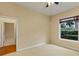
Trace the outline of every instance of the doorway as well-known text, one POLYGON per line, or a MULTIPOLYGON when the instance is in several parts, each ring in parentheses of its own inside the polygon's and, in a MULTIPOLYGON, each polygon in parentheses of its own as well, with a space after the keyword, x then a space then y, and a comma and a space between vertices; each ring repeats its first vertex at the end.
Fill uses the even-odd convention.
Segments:
POLYGON ((6 21, 8 22, 4 21, 6 22, 1 22, 0 25, 0 55, 3 55, 9 53, 17 51, 16 50, 16 30, 15 23, 14 22, 10 22, 6 21))

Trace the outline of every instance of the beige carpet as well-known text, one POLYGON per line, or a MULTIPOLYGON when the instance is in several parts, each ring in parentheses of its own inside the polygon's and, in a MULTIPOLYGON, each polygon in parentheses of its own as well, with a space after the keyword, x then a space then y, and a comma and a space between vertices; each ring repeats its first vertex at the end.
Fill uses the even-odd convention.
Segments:
POLYGON ((37 47, 26 50, 21 51, 8 54, 5 56, 79 56, 79 52, 68 49, 54 45, 51 45, 47 44, 49 45, 44 45, 37 47))

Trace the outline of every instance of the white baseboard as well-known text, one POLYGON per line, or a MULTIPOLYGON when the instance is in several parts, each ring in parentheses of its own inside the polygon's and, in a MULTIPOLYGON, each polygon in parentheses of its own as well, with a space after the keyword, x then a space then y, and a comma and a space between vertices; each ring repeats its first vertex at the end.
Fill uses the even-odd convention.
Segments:
POLYGON ((76 51, 78 51, 79 53, 79 49, 77 48, 76 48, 69 46, 62 46, 55 43, 53 44, 64 48, 70 49, 76 51))
POLYGON ((25 48, 19 49, 16 51, 20 51, 29 49, 33 48, 46 44, 45 42, 42 43, 33 45, 25 48))

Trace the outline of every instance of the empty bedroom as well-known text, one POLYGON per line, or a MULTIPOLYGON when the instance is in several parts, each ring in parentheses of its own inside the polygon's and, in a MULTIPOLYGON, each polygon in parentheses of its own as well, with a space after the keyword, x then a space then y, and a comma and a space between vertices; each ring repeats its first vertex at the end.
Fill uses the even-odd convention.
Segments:
POLYGON ((0 2, 0 56, 79 56, 79 2, 0 2))

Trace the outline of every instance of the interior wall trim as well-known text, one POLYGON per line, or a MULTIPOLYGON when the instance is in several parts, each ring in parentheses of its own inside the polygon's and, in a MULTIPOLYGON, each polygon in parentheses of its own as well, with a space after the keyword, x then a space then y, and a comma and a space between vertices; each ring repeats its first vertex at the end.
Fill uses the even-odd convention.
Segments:
POLYGON ((41 46, 47 43, 44 42, 42 43, 41 43, 30 46, 20 49, 16 50, 19 51, 26 50, 37 47, 41 46))

